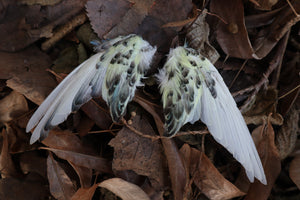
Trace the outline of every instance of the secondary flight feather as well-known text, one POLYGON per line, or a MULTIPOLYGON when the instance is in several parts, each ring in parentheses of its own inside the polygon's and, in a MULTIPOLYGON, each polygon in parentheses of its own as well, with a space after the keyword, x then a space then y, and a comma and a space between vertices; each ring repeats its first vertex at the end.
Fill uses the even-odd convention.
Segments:
POLYGON ((166 131, 164 135, 170 137, 177 133, 182 126, 188 122, 193 123, 199 119, 206 124, 209 130, 216 141, 221 144, 242 164, 246 171, 249 180, 253 182, 255 177, 266 185, 266 179, 260 159, 255 146, 245 122, 235 102, 221 76, 211 62, 193 49, 184 47, 178 47, 170 51, 167 61, 157 76, 160 83, 160 90, 162 94, 162 99, 165 118, 165 125, 166 131))
POLYGON ((85 103, 94 97, 102 97, 108 104, 112 118, 116 122, 124 115, 127 104, 131 101, 135 93, 136 87, 142 85, 141 80, 146 72, 149 68, 152 58, 156 51, 156 47, 153 47, 139 36, 133 34, 126 36, 120 36, 104 43, 96 48, 98 52, 80 65, 65 78, 52 92, 39 107, 28 122, 26 130, 28 132, 35 127, 30 140, 31 144, 39 139, 43 140, 47 136, 50 129, 64 121, 70 113, 77 110, 85 103))

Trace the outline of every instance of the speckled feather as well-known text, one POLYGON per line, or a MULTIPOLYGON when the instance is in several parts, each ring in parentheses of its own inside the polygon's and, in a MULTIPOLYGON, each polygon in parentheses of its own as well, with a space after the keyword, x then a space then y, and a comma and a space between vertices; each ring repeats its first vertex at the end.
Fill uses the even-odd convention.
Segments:
POLYGON ((182 126, 188 122, 193 123, 199 119, 206 124, 214 139, 221 144, 243 165, 246 170, 247 176, 252 183, 255 177, 266 185, 266 180, 263 168, 255 146, 245 122, 221 76, 209 60, 202 56, 193 49, 184 47, 178 47, 170 51, 167 61, 157 76, 160 83, 160 90, 162 94, 162 99, 165 118, 165 125, 166 129, 165 136, 170 137, 177 133, 182 126))
POLYGON ((113 121, 118 121, 124 114, 128 103, 132 100, 137 86, 142 85, 141 80, 148 69, 153 56, 156 51, 156 47, 152 47, 147 41, 136 35, 132 34, 127 36, 120 36, 114 39, 108 41, 95 48, 98 52, 80 65, 65 78, 52 92, 40 106, 31 118, 27 125, 26 131, 28 132, 36 126, 31 137, 30 143, 33 143, 39 139, 43 139, 47 136, 50 129, 64 121, 71 112, 78 110, 81 106, 92 98, 101 96, 107 103, 110 109, 111 114, 113 121))

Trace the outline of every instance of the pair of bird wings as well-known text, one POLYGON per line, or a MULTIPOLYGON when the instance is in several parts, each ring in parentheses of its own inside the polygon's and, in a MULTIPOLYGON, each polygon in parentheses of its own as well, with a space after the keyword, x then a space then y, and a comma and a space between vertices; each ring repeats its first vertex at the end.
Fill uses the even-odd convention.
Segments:
MULTIPOLYGON (((213 137, 221 144, 245 167, 248 178, 252 182, 256 178, 266 185, 266 180, 261 162, 250 134, 242 116, 236 104, 222 78, 210 61, 191 48, 179 47, 171 50, 166 63, 157 76, 160 86, 165 117, 166 136, 172 136, 177 133, 182 126, 189 122, 193 123, 199 119, 206 124, 213 137)), ((35 127, 30 140, 31 144, 40 139, 44 139, 51 128, 63 122, 71 112, 78 110, 82 105, 94 97, 102 97, 108 105, 113 120, 117 122, 125 113, 127 105, 134 96, 136 87, 142 85, 141 81, 149 67, 157 47, 152 47, 149 43, 136 35, 132 34, 127 36, 121 36, 106 42, 96 48, 99 52, 81 64, 62 81, 52 92, 40 106, 28 122, 26 129, 27 133, 35 127)))

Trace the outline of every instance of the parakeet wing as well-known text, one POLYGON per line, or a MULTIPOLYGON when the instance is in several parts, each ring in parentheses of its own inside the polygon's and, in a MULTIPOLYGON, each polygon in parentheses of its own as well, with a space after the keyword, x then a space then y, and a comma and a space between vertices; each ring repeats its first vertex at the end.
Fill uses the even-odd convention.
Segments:
POLYGON ((140 37, 134 34, 126 36, 122 36, 106 42, 97 48, 99 52, 91 57, 80 65, 65 78, 52 92, 40 106, 28 122, 26 130, 28 132, 36 126, 30 141, 31 144, 40 139, 44 139, 47 135, 50 129, 64 121, 71 112, 78 110, 81 106, 92 98, 101 96, 107 103, 110 109, 113 120, 116 121, 124 114, 127 103, 131 101, 135 92, 136 86, 141 85, 140 79, 144 77, 144 73, 149 67, 156 48, 151 46, 147 41, 145 41, 140 37))
POLYGON ((179 130, 181 126, 188 122, 193 123, 199 119, 206 124, 213 137, 229 151, 243 166, 246 170, 247 176, 252 183, 255 177, 266 185, 266 180, 263 168, 255 146, 244 120, 233 98, 219 73, 209 60, 200 55, 192 49, 183 47, 178 47, 171 51, 166 64, 158 76, 161 82, 160 86, 163 97, 162 99, 165 112, 166 125, 168 132, 166 136, 174 135, 179 130), (178 91, 182 98, 179 102, 174 100, 175 104, 168 103, 167 95, 169 91, 178 91), (168 116, 173 116, 177 119, 176 123, 169 123, 168 116), (178 114, 175 109, 179 104, 182 108, 178 114), (170 73, 175 70, 178 75, 170 77, 170 73), (189 106, 185 105, 186 103, 190 105, 192 111, 188 112, 189 106), (174 77, 179 77, 176 83, 174 77), (181 118, 176 118, 175 113, 181 118), (188 71, 187 76, 185 71, 188 71))

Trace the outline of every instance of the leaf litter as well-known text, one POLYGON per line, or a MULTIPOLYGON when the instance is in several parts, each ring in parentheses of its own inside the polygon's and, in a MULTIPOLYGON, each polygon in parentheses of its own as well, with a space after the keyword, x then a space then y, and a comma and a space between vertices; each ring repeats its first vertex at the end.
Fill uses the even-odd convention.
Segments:
MULTIPOLYGON (((211 199, 230 199, 236 197, 248 199, 265 199, 278 196, 294 197, 295 188, 299 188, 299 144, 299 49, 299 22, 300 4, 297 0, 286 1, 252 0, 248 2, 237 0, 227 2, 219 0, 206 1, 128 0, 44 1, 4 1, 0 10, 0 37, 0 100, 1 148, 0 163, 1 169, 0 198, 11 199, 106 199, 119 197, 123 199, 196 199, 205 197, 211 199), (161 106, 156 84, 146 85, 137 92, 134 101, 129 108, 124 123, 116 124, 111 121, 107 106, 102 99, 95 99, 89 102, 58 127, 51 131, 48 138, 41 143, 29 145, 30 134, 25 133, 25 126, 34 110, 62 79, 70 70, 92 54, 90 41, 96 39, 100 41, 136 32, 158 48, 158 52, 149 74, 154 73, 160 67, 170 47, 185 42, 215 62, 226 83, 231 84, 231 91, 244 112, 253 137, 262 160, 268 182, 267 187, 256 181, 250 185, 243 170, 224 148, 211 141, 210 136, 190 137, 194 142, 185 143, 179 136, 171 139, 161 137, 164 131, 161 106), (292 184, 280 183, 283 173, 289 174, 288 178, 292 184), (278 192, 280 186, 292 192, 278 192)), ((197 124, 185 126, 180 132, 188 134, 196 130, 200 133, 207 130, 197 124)))

